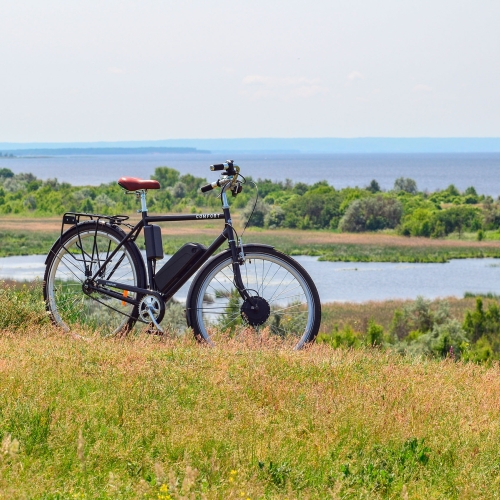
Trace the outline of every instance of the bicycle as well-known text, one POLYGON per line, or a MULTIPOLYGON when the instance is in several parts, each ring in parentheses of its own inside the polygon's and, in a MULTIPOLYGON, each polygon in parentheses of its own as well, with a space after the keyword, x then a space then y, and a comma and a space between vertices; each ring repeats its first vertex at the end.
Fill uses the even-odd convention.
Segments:
POLYGON ((134 226, 127 222, 128 216, 66 212, 63 216, 60 236, 48 253, 43 288, 45 303, 53 322, 67 331, 78 325, 90 327, 107 336, 129 331, 137 321, 153 326, 162 333, 161 322, 165 314, 165 305, 184 284, 196 273, 189 290, 185 309, 187 323, 198 340, 213 345, 217 331, 237 336, 246 331, 269 334, 292 340, 294 349, 299 349, 315 340, 320 325, 321 307, 318 292, 309 275, 296 261, 268 245, 243 243, 233 227, 227 193, 237 196, 242 191, 245 179, 231 159, 224 163, 209 166, 212 171, 222 171, 219 180, 201 187, 202 193, 220 187, 222 213, 164 215, 148 216, 146 191, 160 188, 159 181, 122 177, 117 183, 128 193, 135 194, 141 203, 141 220, 134 226), (158 272, 155 264, 164 257, 160 227, 156 222, 206 221, 207 219, 224 221, 224 229, 208 248, 198 243, 185 243, 158 272), (143 229, 145 240, 145 262, 135 241, 143 229), (226 241, 229 248, 215 254, 226 241))

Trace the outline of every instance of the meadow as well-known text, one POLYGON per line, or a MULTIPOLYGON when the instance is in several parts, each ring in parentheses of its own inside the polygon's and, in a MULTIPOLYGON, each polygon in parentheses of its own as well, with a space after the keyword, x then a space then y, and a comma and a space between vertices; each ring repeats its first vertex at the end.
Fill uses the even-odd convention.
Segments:
MULTIPOLYGON (((268 244, 289 255, 308 255, 319 256, 321 260, 355 262, 445 262, 457 258, 467 258, 500 257, 500 243, 495 232, 485 233, 486 237, 483 241, 477 241, 473 233, 462 234, 460 240, 455 233, 444 239, 432 239, 421 237, 407 237, 398 235, 393 232, 361 233, 363 234, 343 233, 324 230, 270 229, 251 227, 246 230, 244 237, 245 242, 268 244)), ((59 237, 61 228, 61 217, 35 218, 16 216, 2 216, 0 220, 0 257, 23 255, 46 254, 54 241, 59 237)), ((181 223, 162 223, 163 246, 166 254, 172 254, 186 242, 191 241, 209 245, 222 230, 223 224, 190 221, 181 223)), ((237 213, 234 217, 237 231, 243 226, 237 213)), ((143 237, 137 240, 138 245, 143 247, 143 237)))
MULTIPOLYGON (((49 324, 37 286, 5 285, 0 289, 0 484, 0 498, 59 499, 129 498, 171 499, 220 498, 499 498, 500 471, 497 452, 500 444, 500 369, 497 363, 482 364, 401 355, 382 347, 334 348, 325 342, 295 353, 271 339, 235 341, 226 337, 213 349, 197 344, 190 335, 158 337, 144 334, 105 340, 96 333, 77 329, 68 336, 49 324)), ((363 321, 363 305, 326 306, 325 323, 363 321)), ((376 320, 383 324, 402 303, 369 304, 366 315, 381 311, 376 320)), ((467 298, 451 307, 457 317, 474 302, 467 298)))

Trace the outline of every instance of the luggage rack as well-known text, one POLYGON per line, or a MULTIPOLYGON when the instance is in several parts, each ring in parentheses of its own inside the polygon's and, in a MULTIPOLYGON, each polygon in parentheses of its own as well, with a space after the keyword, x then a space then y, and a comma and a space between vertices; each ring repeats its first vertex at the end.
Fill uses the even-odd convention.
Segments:
MULTIPOLYGON (((124 223, 129 219, 129 216, 123 215, 113 215, 111 216, 99 214, 95 214, 76 212, 65 212, 62 219, 61 230, 61 237, 64 231, 64 227, 67 225, 76 225, 86 220, 91 221, 98 221, 105 220, 109 221, 113 225, 120 225, 124 223), (83 217, 83 221, 81 220, 83 217)), ((125 225, 129 226, 128 224, 125 225)))

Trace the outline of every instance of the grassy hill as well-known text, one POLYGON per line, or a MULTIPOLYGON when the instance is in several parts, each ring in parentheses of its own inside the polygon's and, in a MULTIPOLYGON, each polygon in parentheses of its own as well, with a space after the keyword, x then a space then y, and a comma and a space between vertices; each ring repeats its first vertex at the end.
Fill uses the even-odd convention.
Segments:
POLYGON ((277 343, 227 340, 216 348, 201 347, 188 336, 181 338, 161 338, 146 335, 105 340, 88 332, 74 332, 86 338, 61 333, 48 324, 40 307, 29 302, 21 289, 14 300, 0 300, 3 313, 0 323, 0 498, 48 499, 145 498, 161 500, 187 498, 499 498, 500 471, 498 452, 500 444, 500 368, 496 363, 490 366, 408 357, 371 348, 353 350, 335 349, 322 343, 302 352, 292 352, 277 343))

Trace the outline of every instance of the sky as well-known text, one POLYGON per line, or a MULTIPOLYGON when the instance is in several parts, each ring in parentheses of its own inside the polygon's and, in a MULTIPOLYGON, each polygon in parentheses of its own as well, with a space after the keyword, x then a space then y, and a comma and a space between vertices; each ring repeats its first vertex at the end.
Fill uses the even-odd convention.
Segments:
POLYGON ((151 140, 186 138, 337 137, 500 137, 500 2, 496 0, 209 0, 42 0, 0 0, 0 142, 54 142, 151 140))

